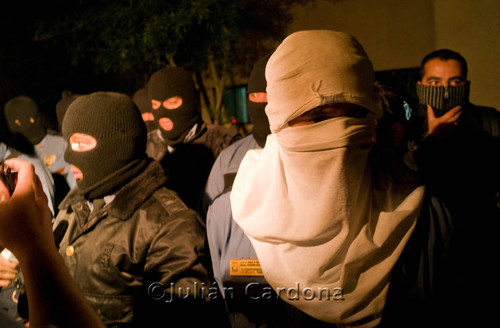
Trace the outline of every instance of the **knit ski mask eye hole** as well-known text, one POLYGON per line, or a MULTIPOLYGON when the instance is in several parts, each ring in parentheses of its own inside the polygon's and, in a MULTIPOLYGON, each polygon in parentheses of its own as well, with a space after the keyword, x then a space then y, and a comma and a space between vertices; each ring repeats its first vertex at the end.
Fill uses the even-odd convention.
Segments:
POLYGON ((179 108, 182 104, 183 103, 182 98, 178 96, 174 96, 174 97, 169 98, 163 102, 163 107, 167 109, 171 110, 179 108))
POLYGON ((152 107, 155 111, 156 110, 160 108, 161 104, 161 102, 153 99, 152 101, 151 99, 152 107))
POLYGON ((154 117, 152 113, 143 113, 141 114, 142 118, 145 122, 154 121, 154 117))
POLYGON ((183 102, 182 98, 178 96, 174 96, 167 99, 162 102, 154 99, 150 102, 152 102, 152 108, 155 110, 159 109, 162 105, 166 109, 171 110, 179 108, 182 104, 183 102))
POLYGON ((89 151, 93 149, 97 146, 97 140, 93 137, 87 134, 79 133, 75 133, 69 138, 69 142, 72 150, 76 152, 84 152, 89 151))
POLYGON ((265 92, 252 92, 254 93, 249 93, 248 97, 249 99, 249 101, 256 103, 267 103, 267 93, 265 92))

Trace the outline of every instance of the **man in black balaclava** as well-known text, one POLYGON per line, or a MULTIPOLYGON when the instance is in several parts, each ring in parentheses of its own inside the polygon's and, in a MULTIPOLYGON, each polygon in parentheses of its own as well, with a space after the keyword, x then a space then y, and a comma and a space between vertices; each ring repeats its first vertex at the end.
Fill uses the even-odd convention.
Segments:
POLYGON ((172 67, 160 70, 154 73, 151 77, 148 84, 148 94, 152 105, 154 117, 165 143, 172 147, 184 142, 188 133, 189 133, 195 124, 200 122, 201 118, 199 110, 199 99, 190 73, 181 67, 172 67))
POLYGON ((276 298, 265 301, 251 301, 251 295, 243 296, 247 290, 241 288, 251 283, 256 293, 271 289, 263 277, 237 277, 231 276, 229 268, 230 260, 241 260, 257 258, 250 241, 239 227, 233 221, 229 194, 240 163, 248 150, 263 148, 270 130, 269 123, 265 110, 267 103, 265 68, 270 55, 258 59, 254 65, 249 77, 247 87, 247 108, 253 126, 252 133, 223 150, 213 165, 207 184, 203 201, 203 209, 207 214, 207 234, 215 278, 222 293, 226 290, 234 290, 234 297, 227 295, 224 299, 228 316, 233 327, 273 324, 283 318, 284 302, 276 298))
POLYGON ((63 119, 68 107, 79 95, 77 94, 72 94, 72 93, 68 91, 64 91, 62 94, 61 98, 56 104, 56 115, 58 124, 59 132, 60 130, 61 132, 63 119))
POLYGON ((146 87, 138 90, 133 95, 132 99, 140 111, 143 120, 144 120, 148 134, 148 139, 150 134, 153 130, 155 134, 157 129, 157 128, 152 111, 151 101, 149 100, 147 88, 146 87))
POLYGON ((59 134, 46 129, 42 119, 41 113, 34 99, 23 95, 11 99, 4 105, 4 110, 8 125, 11 132, 29 141, 33 148, 34 154, 42 161, 52 174, 56 185, 56 206, 64 198, 69 189, 75 186, 76 182, 68 164, 64 159, 64 154, 67 144, 66 140, 59 134))
MULTIPOLYGON (((469 89, 470 83, 467 79, 467 63, 461 55, 448 49, 441 49, 428 54, 421 62, 421 78, 417 85, 417 92, 421 106, 418 114, 424 123, 422 132, 423 140, 417 140, 417 149, 414 156, 420 175, 426 184, 427 192, 444 203, 450 212, 452 220, 447 228, 452 232, 447 244, 452 246, 450 256, 449 274, 441 290, 440 296, 444 296, 449 302, 450 317, 460 309, 474 312, 476 308, 462 308, 459 289, 468 282, 474 281, 474 290, 481 291, 493 290, 492 283, 498 280, 491 274, 490 260, 496 255, 492 251, 500 217, 499 197, 500 193, 500 142, 500 113, 494 109, 474 105, 469 102, 469 89), (474 258, 474 264, 463 265, 474 258)), ((488 296, 476 294, 477 317, 486 312, 488 296)))
POLYGON ((245 137, 239 140, 222 152, 219 157, 215 161, 206 184, 202 207, 203 213, 206 213, 208 207, 214 199, 216 197, 231 186, 241 161, 248 150, 251 149, 263 148, 268 134, 270 134, 269 122, 265 113, 265 109, 267 102, 265 71, 266 64, 270 55, 258 59, 254 65, 250 74, 247 85, 247 108, 250 119, 253 126, 251 135, 245 137))
POLYGON ((163 321, 162 313, 178 314, 183 321, 190 307, 184 307, 186 302, 193 306, 204 306, 205 300, 197 296, 197 288, 208 284, 208 274, 205 262, 205 233, 199 217, 195 212, 187 208, 175 194, 164 187, 165 175, 159 163, 147 158, 145 151, 146 143, 146 129, 139 111, 129 96, 113 92, 98 92, 78 97, 69 107, 63 121, 62 133, 70 141, 65 157, 71 164, 77 183, 60 205, 60 211, 54 223, 55 228, 64 220, 70 224, 59 246, 60 252, 72 275, 92 306, 96 309, 105 324, 112 325, 131 324, 138 327, 153 325, 163 321), (183 297, 188 295, 187 300, 177 300, 171 291, 181 287, 183 297), (173 302, 159 301, 164 298, 173 302), (147 293, 152 291, 154 285, 154 295, 147 293))
POLYGON ((148 140, 147 153, 151 158, 161 161, 168 177, 167 187, 177 192, 189 208, 199 209, 202 193, 209 173, 215 159, 223 149, 241 137, 237 131, 224 126, 204 123, 201 117, 200 110, 199 97, 191 73, 182 67, 168 67, 159 70, 152 74, 148 83, 148 93, 152 106, 154 118, 158 128, 157 132, 148 140))
POLYGON ((118 94, 97 93, 81 99, 72 106, 71 114, 65 117, 63 121, 63 135, 69 140, 69 146, 66 150, 65 159, 70 163, 77 179, 77 184, 82 195, 89 199, 105 196, 111 194, 130 180, 146 167, 148 163, 145 154, 145 134, 144 125, 135 122, 137 112, 134 106, 128 103, 129 99, 118 94), (91 114, 95 119, 90 119, 91 114), (85 147, 91 147, 88 151, 85 147), (126 112, 123 108, 129 109, 126 112))
POLYGON ((33 145, 40 143, 46 134, 46 130, 42 120, 42 116, 37 105, 33 99, 23 95, 11 99, 5 104, 4 109, 5 114, 9 128, 12 133, 18 133, 22 135, 33 145))
POLYGON ((248 98, 247 101, 247 107, 250 118, 253 125, 252 134, 260 147, 263 148, 267 137, 270 133, 269 122, 265 112, 265 108, 267 104, 267 100, 265 72, 266 63, 270 56, 266 56, 258 60, 255 64, 250 74, 247 87, 248 98))

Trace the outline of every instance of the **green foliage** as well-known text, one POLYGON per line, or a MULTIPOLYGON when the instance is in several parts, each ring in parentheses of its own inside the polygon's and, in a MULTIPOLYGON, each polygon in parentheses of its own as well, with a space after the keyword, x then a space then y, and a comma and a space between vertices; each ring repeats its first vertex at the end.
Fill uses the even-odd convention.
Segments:
POLYGON ((239 77, 246 77, 256 59, 272 50, 285 35, 287 26, 292 19, 291 10, 294 5, 304 5, 315 0, 131 0, 67 0, 64 4, 63 15, 46 17, 39 22, 35 29, 35 40, 43 43, 65 45, 73 65, 92 62, 96 72, 115 73, 134 77, 138 84, 143 83, 149 74, 162 67, 169 65, 183 66, 194 71, 203 99, 210 120, 221 123, 225 117, 221 113, 221 100, 224 87, 233 83, 239 77))

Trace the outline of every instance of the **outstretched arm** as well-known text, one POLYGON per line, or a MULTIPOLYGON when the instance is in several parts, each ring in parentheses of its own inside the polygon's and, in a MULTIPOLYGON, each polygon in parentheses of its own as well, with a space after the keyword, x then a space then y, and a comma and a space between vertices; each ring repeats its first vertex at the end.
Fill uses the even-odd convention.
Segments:
POLYGON ((58 327, 104 327, 98 316, 90 306, 73 280, 55 246, 52 230, 51 219, 51 213, 47 205, 47 199, 43 191, 41 184, 30 163, 17 159, 6 160, 7 166, 17 172, 17 184, 11 197, 5 185, 0 182, 0 244, 12 251, 17 258, 23 271, 28 298, 30 325, 36 327, 52 324, 58 327))

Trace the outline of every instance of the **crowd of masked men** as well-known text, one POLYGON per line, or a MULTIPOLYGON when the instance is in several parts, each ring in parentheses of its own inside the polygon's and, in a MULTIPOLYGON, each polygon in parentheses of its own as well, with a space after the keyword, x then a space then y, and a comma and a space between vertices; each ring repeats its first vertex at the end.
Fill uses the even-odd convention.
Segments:
MULTIPOLYGON (((422 60, 420 78, 415 86, 419 103, 411 103, 400 87, 375 81, 372 64, 359 43, 347 34, 330 31, 303 31, 292 34, 272 53, 256 61, 248 78, 246 107, 253 127, 247 136, 233 126, 204 123, 192 72, 182 67, 165 67, 153 73, 146 85, 132 95, 98 90, 88 94, 65 94, 55 107, 59 130, 47 129, 35 99, 21 94, 3 103, 3 118, 0 160, 16 157, 32 163, 49 201, 56 245, 75 282, 107 327, 192 326, 247 327, 442 327, 461 322, 487 322, 494 313, 488 295, 499 279, 494 274, 500 202, 499 155, 500 115, 497 109, 470 104, 466 60, 458 53, 448 49, 435 50, 422 60)), ((5 249, 0 260, 0 309, 16 321, 28 323, 22 270, 5 249)))

